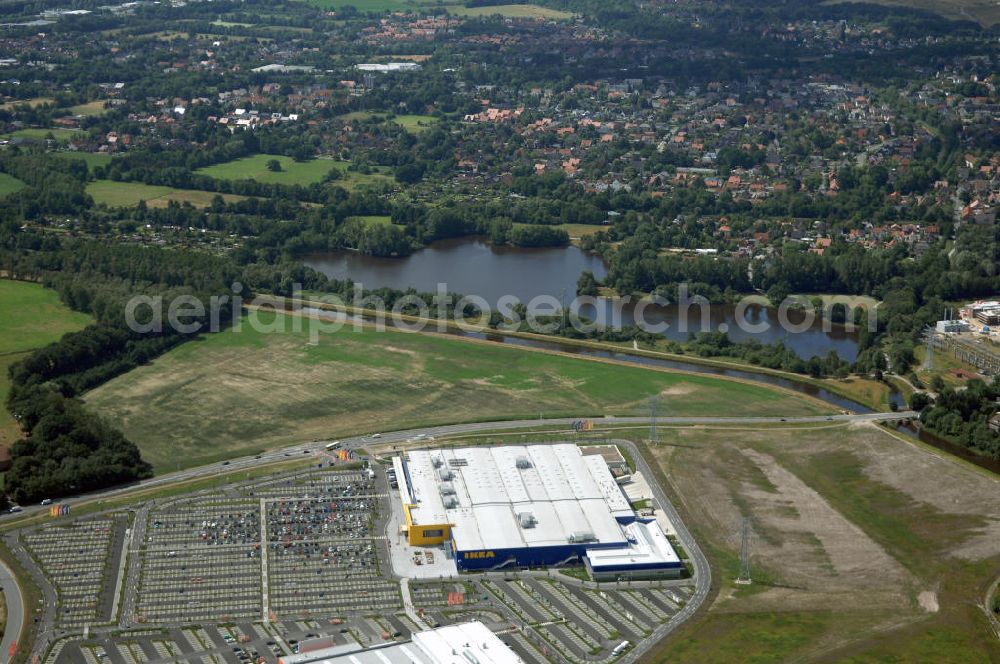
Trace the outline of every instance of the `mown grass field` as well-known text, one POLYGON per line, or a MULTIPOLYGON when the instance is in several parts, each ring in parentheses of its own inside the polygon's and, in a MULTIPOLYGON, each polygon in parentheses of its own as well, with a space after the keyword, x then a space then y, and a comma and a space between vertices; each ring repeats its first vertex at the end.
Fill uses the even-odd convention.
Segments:
POLYGON ((54 104, 55 100, 50 97, 38 97, 30 99, 9 101, 0 105, 0 109, 5 110, 12 110, 15 106, 22 105, 27 105, 33 108, 45 104, 54 104))
POLYGON ((57 293, 38 284, 0 279, 0 310, 4 311, 0 319, 0 355, 28 350, 40 347, 57 340, 67 332, 80 329, 90 322, 90 317, 85 314, 71 311, 61 303, 57 293))
POLYGON ((96 100, 89 102, 73 106, 68 109, 69 113, 74 116, 80 116, 89 117, 102 115, 107 112, 104 100, 96 100))
MULTIPOLYGON (((437 123, 438 119, 429 115, 405 114, 392 116, 391 121, 401 126, 407 131, 411 133, 419 133, 428 129, 437 123)), ((354 120, 363 120, 374 117, 383 118, 389 117, 385 114, 367 111, 357 111, 345 114, 338 117, 346 122, 350 122, 354 120)))
POLYGON ((410 133, 418 133, 428 129, 436 123, 437 119, 432 116, 424 115, 418 115, 407 114, 395 116, 392 121, 401 126, 410 133))
POLYGON ((438 2, 425 2, 410 0, 306 0, 310 5, 325 9, 338 9, 350 5, 362 12, 390 12, 412 10, 421 7, 438 5, 438 2))
POLYGON ((573 17, 573 13, 530 4, 507 4, 502 5, 475 7, 468 7, 457 5, 448 7, 448 13, 462 16, 475 17, 499 15, 508 18, 524 18, 552 20, 566 20, 573 17))
POLYGON ((0 173, 0 197, 4 197, 20 190, 27 186, 24 182, 17 178, 6 173, 0 173))
POLYGON ((1000 482, 995 476, 896 438, 872 425, 841 425, 743 429, 662 428, 661 444, 648 452, 713 567, 713 583, 719 590, 708 611, 689 622, 650 655, 649 661, 692 662, 773 662, 796 661, 878 662, 997 662, 1000 646, 978 605, 1000 566, 1000 527, 993 507, 1000 502, 1000 482), (737 525, 743 517, 750 517, 754 534, 751 547, 751 587, 733 584, 739 568, 737 525))
POLYGON ((372 172, 367 174, 347 170, 351 162, 337 160, 332 162, 335 168, 341 170, 342 178, 332 183, 349 191, 363 187, 381 185, 392 187, 396 185, 390 168, 382 166, 371 166, 372 172))
MULTIPOLYGON (((187 202, 197 207, 208 207, 217 193, 204 191, 177 189, 165 186, 150 185, 132 182, 119 182, 108 180, 98 180, 88 184, 86 190, 97 204, 104 204, 110 207, 132 207, 144 200, 149 208, 166 208, 170 201, 187 202)), ((231 194, 220 194, 225 202, 233 202, 246 199, 247 197, 231 194)))
POLYGON ((334 160, 324 159, 317 159, 301 162, 297 162, 290 157, 277 155, 259 154, 199 169, 197 173, 219 179, 230 180, 239 180, 252 179, 262 183, 292 185, 297 184, 306 185, 321 181, 336 166, 334 160), (267 163, 275 158, 281 165, 281 171, 270 171, 267 167, 267 163))
POLYGON ((359 221, 367 226, 387 225, 391 225, 392 221, 390 216, 380 215, 361 215, 357 216, 352 216, 347 219, 350 220, 355 220, 359 221))
MULTIPOLYGON (((585 236, 608 230, 611 226, 596 224, 585 224, 568 223, 556 225, 555 227, 566 231, 571 240, 577 240, 585 236)), ((527 226, 530 224, 524 224, 516 223, 515 226, 527 226)))
MULTIPOLYGON (((977 22, 985 28, 1000 23, 1000 5, 994 0, 863 0, 872 4, 893 7, 899 7, 917 9, 933 12, 951 20, 969 20, 977 22)), ((827 4, 842 4, 861 0, 827 0, 827 4)))
POLYGON ((90 170, 97 166, 103 166, 109 164, 113 156, 105 153, 78 152, 58 152, 54 153, 57 157, 72 160, 78 160, 86 162, 90 170))
MULTIPOLYGON (((0 406, 5 402, 9 386, 7 370, 30 350, 44 346, 59 339, 65 333, 81 329, 91 322, 90 316, 72 311, 62 305, 56 292, 45 288, 38 284, 0 279, 0 332, 0 406)), ((10 444, 18 432, 16 424, 4 407, 0 407, 0 444, 10 444)))
POLYGON ((100 387, 86 396, 88 405, 118 423, 160 472, 217 458, 298 441, 453 422, 519 418, 644 414, 651 394, 670 400, 671 415, 729 415, 797 415, 824 412, 822 404, 751 384, 597 362, 439 336, 350 329, 319 335, 318 343, 311 344, 308 331, 315 321, 252 311, 251 316, 284 329, 271 333, 252 329, 245 320, 240 332, 224 331, 184 345, 154 361, 100 387))
POLYGON ((41 141, 47 139, 50 135, 56 142, 67 142, 76 135, 80 133, 79 130, 60 128, 25 128, 1 136, 6 139, 19 138, 41 141))

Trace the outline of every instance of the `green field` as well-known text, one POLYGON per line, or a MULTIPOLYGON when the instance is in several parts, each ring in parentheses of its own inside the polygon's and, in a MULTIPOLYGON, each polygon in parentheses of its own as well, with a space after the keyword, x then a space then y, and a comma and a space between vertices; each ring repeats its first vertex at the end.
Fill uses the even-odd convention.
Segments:
POLYGON ((89 170, 97 166, 104 166, 110 163, 112 155, 104 153, 79 152, 60 152, 54 153, 58 158, 83 161, 87 163, 89 170))
MULTIPOLYGON (((129 207, 137 205, 141 201, 145 201, 148 206, 154 208, 166 207, 170 201, 187 202, 197 207, 208 207, 218 193, 205 191, 177 189, 165 186, 150 185, 132 182, 117 182, 109 180, 98 180, 88 184, 86 191, 94 200, 96 204, 104 204, 110 207, 129 207)), ((246 197, 232 194, 220 194, 227 203, 246 199, 246 197)))
POLYGON ((397 184, 394 179, 390 168, 382 166, 371 166, 372 172, 367 175, 356 171, 349 171, 350 162, 337 160, 331 163, 342 172, 342 178, 332 183, 349 191, 362 187, 380 185, 393 187, 397 184))
POLYGON ((571 12, 567 12, 529 4, 506 4, 502 5, 475 7, 467 7, 459 5, 447 7, 449 13, 462 16, 475 17, 498 15, 509 18, 520 18, 566 20, 575 16, 571 12))
MULTIPOLYGON (((946 18, 954 20, 970 20, 980 23, 984 28, 1000 23, 1000 5, 994 0, 863 0, 868 3, 890 7, 898 7, 919 9, 936 13, 946 18)), ((827 4, 842 4, 861 0, 827 0, 827 4)))
MULTIPOLYGON (((161 473, 175 465, 192 466, 223 457, 304 440, 454 422, 497 419, 646 413, 649 395, 659 394, 670 401, 671 415, 713 415, 724 403, 726 415, 811 414, 824 411, 822 404, 752 384, 584 360, 485 343, 476 343, 438 336, 350 329, 320 335, 318 344, 310 344, 308 329, 316 321, 282 316, 276 319, 285 332, 254 331, 245 321, 241 332, 225 331, 185 345, 94 390, 85 397, 89 405, 118 424, 161 473)), ((274 314, 260 314, 271 322, 274 314)))
POLYGON ((441 3, 434 2, 407 0, 306 0, 308 4, 324 9, 336 9, 351 5, 362 12, 389 12, 413 10, 423 7, 436 6, 441 3))
POLYGON ((438 121, 433 116, 405 114, 396 116, 391 120, 398 124, 411 133, 419 133, 433 126, 438 121))
MULTIPOLYGON (((88 315, 72 311, 62 305, 56 292, 45 288, 38 284, 0 279, 0 310, 3 314, 0 318, 0 403, 5 402, 8 388, 7 367, 22 358, 27 351, 44 346, 59 339, 65 333, 81 329, 92 321, 88 315)), ((6 410, 2 409, 0 413, 0 444, 9 444, 17 431, 16 425, 6 410)))
MULTIPOLYGON (((607 225, 589 224, 583 224, 567 223, 557 225, 554 227, 566 231, 571 240, 579 239, 585 236, 608 230, 611 227, 607 225)), ((514 226, 529 226, 530 224, 515 223, 514 226)))
POLYGON ((306 185, 321 181, 337 163, 328 159, 315 159, 298 163, 290 157, 274 155, 258 154, 228 162, 199 169, 195 172, 218 179, 231 180, 252 179, 260 183, 292 185, 297 184, 306 185), (279 160, 281 167, 281 171, 269 171, 266 164, 273 159, 279 160))
POLYGON ((104 100, 97 100, 73 106, 67 109, 70 115, 89 117, 102 115, 107 112, 104 100))
POLYGON ((54 104, 55 100, 50 97, 39 97, 31 99, 17 100, 11 101, 0 104, 0 110, 11 110, 15 107, 21 105, 27 105, 33 108, 45 104, 54 104))
POLYGON ((17 178, 6 173, 0 173, 0 197, 4 197, 20 190, 27 186, 24 182, 17 178))
POLYGON ((382 215, 360 215, 358 216, 354 216, 348 217, 348 220, 355 220, 359 221, 367 226, 386 225, 391 225, 391 217, 382 215))
POLYGON ((47 139, 50 135, 58 142, 67 142, 75 136, 80 134, 80 130, 76 130, 61 128, 25 128, 1 136, 6 139, 19 138, 37 140, 41 141, 47 139))
POLYGON ((28 350, 40 347, 57 340, 65 333, 82 328, 90 321, 90 316, 67 309, 60 301, 56 292, 37 284, 0 279, 0 309, 4 312, 0 319, 0 355, 28 350))
MULTIPOLYGON (((426 115, 405 114, 401 115, 395 115, 391 117, 391 121, 401 126, 407 131, 411 133, 419 133, 428 129, 432 126, 437 123, 438 119, 433 116, 426 115)), ((365 120, 373 117, 382 120, 390 119, 388 115, 369 111, 357 111, 341 115, 338 117, 346 122, 350 122, 354 120, 365 120)))

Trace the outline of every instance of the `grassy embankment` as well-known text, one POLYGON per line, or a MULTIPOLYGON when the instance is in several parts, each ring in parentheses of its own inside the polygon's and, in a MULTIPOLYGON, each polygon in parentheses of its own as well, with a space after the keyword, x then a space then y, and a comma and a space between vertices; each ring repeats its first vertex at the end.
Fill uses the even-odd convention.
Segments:
POLYGON ((245 320, 241 332, 225 331, 185 344, 153 362, 103 385, 85 396, 89 405, 119 425, 160 472, 299 441, 391 429, 470 421, 568 416, 645 415, 651 394, 670 401, 672 416, 810 415, 829 411, 822 404, 791 393, 742 382, 593 361, 482 342, 400 332, 347 329, 319 335, 318 343, 311 343, 308 331, 318 321, 251 311, 250 316, 285 330, 269 333, 252 329, 245 320))
MULTIPOLYGON (((563 345, 613 351, 626 350, 630 355, 679 361, 691 364, 738 370, 779 377, 820 388, 849 399, 876 411, 888 411, 890 387, 885 383, 855 375, 845 379, 815 379, 805 375, 770 369, 751 364, 741 358, 729 357, 715 357, 707 358, 694 355, 672 353, 665 350, 670 342, 666 340, 651 347, 646 345, 637 349, 629 342, 608 342, 568 339, 530 333, 504 332, 510 336, 558 343, 563 345)), ((353 308, 325 303, 323 293, 308 291, 302 293, 304 305, 360 313, 353 308)), ((409 322, 415 322, 414 317, 403 317, 409 322)), ((380 223, 389 223, 383 218, 378 218, 380 223)), ((365 223, 376 223, 375 217, 365 223)))

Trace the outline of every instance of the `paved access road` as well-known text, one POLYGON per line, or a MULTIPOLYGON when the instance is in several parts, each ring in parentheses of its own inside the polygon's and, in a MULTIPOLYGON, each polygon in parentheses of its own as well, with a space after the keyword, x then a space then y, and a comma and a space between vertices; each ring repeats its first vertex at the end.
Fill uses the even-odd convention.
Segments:
MULTIPOLYGON (((550 418, 459 424, 397 431, 341 439, 343 449, 359 449, 375 443, 404 443, 419 436, 439 437, 448 435, 554 426, 570 426, 582 419, 590 419, 597 428, 606 426, 644 424, 651 420, 648 416, 637 417, 569 418, 550 418)), ((238 470, 247 470, 265 463, 270 463, 322 451, 329 440, 297 444, 252 457, 236 458, 224 463, 216 463, 167 474, 114 489, 61 498, 60 502, 65 503, 74 500, 98 500, 122 495, 135 490, 168 485, 181 481, 209 477, 238 470)), ((657 424, 711 425, 798 424, 837 422, 863 422, 890 421, 916 418, 919 414, 911 410, 892 413, 845 414, 825 416, 791 417, 657 417, 657 424)), ((36 505, 24 507, 20 514, 0 514, 0 522, 38 513, 49 508, 36 505)))
POLYGON ((12 646, 16 647, 16 643, 24 623, 24 600, 11 570, 0 560, 0 583, 6 602, 7 617, 2 640, 0 640, 0 660, 8 662, 12 646))

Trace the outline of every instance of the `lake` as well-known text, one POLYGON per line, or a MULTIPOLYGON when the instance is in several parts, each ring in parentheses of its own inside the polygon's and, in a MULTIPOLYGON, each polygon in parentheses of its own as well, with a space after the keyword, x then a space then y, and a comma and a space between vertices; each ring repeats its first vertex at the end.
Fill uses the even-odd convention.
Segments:
MULTIPOLYGON (((834 350, 844 359, 852 361, 857 357, 857 335, 839 326, 829 326, 825 331, 819 322, 802 330, 791 331, 780 325, 777 309, 752 304, 740 313, 735 305, 714 305, 704 312, 697 306, 685 312, 676 305, 637 307, 635 303, 603 298, 591 303, 574 303, 577 281, 583 271, 590 271, 599 279, 606 277, 607 269, 602 259, 573 246, 530 249, 492 246, 480 238, 460 238, 437 242, 405 258, 381 258, 345 251, 308 255, 303 263, 332 278, 354 280, 367 289, 390 288, 402 290, 413 288, 420 292, 436 292, 439 284, 446 284, 447 291, 482 297, 493 308, 503 296, 512 296, 526 304, 540 296, 548 296, 602 325, 632 325, 639 315, 650 325, 667 326, 659 332, 670 339, 684 342, 693 331, 724 331, 734 341, 755 339, 763 343, 782 341, 801 357, 807 358, 834 350)), ((792 324, 801 323, 802 315, 791 311, 787 317, 792 324)))

